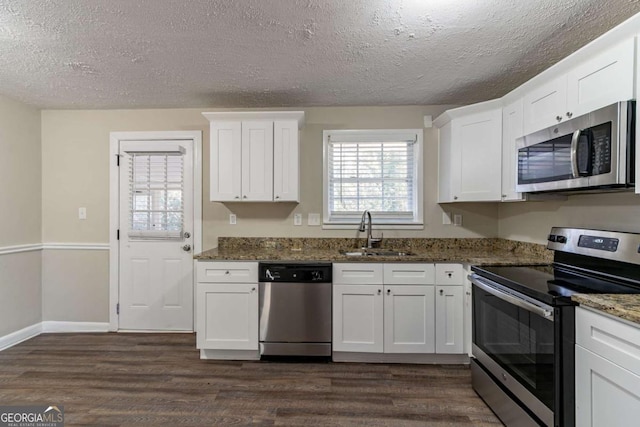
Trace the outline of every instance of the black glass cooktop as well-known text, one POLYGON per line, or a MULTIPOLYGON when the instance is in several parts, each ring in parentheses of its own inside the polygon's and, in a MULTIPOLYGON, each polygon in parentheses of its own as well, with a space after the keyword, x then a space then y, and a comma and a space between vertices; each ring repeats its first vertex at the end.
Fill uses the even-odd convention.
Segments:
POLYGON ((625 280, 613 277, 605 277, 593 275, 586 272, 579 272, 570 270, 565 267, 553 265, 544 265, 542 266, 496 266, 472 267, 472 271, 497 283, 551 305, 563 305, 572 304, 569 297, 576 293, 612 293, 619 294, 624 293, 635 294, 640 293, 640 288, 625 280))

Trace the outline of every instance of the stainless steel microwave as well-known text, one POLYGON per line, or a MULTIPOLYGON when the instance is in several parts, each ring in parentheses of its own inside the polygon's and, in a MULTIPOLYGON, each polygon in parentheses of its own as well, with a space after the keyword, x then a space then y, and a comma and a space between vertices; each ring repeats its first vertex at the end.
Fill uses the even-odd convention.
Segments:
POLYGON ((614 104, 518 139, 517 175, 516 188, 518 192, 546 192, 550 191, 619 189, 633 186, 635 182, 635 101, 625 101, 614 104))

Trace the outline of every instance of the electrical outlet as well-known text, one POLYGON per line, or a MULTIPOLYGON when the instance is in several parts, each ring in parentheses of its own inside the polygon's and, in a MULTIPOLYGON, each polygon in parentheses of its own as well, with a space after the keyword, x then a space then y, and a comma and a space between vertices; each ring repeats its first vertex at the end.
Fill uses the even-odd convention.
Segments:
POLYGON ((454 217, 454 226, 461 226, 462 224, 462 215, 460 214, 455 214, 454 217))
POLYGON ((87 218, 87 211, 86 207, 80 207, 78 210, 78 218, 81 220, 86 220, 87 218))
POLYGON ((450 212, 443 212, 442 223, 444 225, 451 225, 452 223, 451 219, 450 212))
POLYGON ((229 224, 232 225, 236 225, 237 221, 237 219, 236 214, 230 214, 229 217, 229 224))
POLYGON ((294 226, 301 226, 302 224, 302 214, 298 213, 297 213, 295 214, 294 215, 294 226))
POLYGON ((308 216, 308 225, 311 226, 319 226, 320 224, 320 214, 316 213, 309 213, 308 216))

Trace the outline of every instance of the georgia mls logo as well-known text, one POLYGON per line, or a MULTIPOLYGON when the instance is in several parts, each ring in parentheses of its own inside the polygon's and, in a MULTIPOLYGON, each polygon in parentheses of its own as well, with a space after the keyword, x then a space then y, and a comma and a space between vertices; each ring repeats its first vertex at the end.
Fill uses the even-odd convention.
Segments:
POLYGON ((64 427, 64 407, 60 406, 0 406, 0 427, 64 427))

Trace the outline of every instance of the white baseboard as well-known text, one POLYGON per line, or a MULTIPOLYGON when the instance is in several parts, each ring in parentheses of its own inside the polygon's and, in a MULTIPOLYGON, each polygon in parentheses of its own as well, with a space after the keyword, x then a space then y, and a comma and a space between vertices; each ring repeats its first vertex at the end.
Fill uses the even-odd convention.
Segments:
POLYGON ((42 333, 70 333, 93 332, 109 332, 109 322, 81 322, 59 321, 42 321, 42 333))
POLYGON ((42 329, 42 323, 38 323, 33 325, 29 326, 17 331, 4 336, 0 337, 0 351, 4 350, 22 342, 37 336, 41 333, 42 329))

